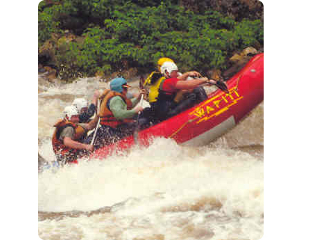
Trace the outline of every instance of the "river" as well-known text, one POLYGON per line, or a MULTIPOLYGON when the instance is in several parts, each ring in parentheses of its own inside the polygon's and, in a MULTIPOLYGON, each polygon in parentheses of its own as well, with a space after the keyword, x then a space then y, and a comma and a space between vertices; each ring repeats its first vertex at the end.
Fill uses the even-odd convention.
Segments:
MULTIPOLYGON (((67 166, 58 170, 53 168, 38 173, 38 232, 41 239, 56 240, 82 239, 87 240, 114 239, 120 240, 131 239, 159 240, 194 239, 210 240, 227 239, 259 239, 263 236, 264 222, 264 164, 263 160, 264 126, 264 106, 261 102, 240 124, 223 136, 206 146, 198 147, 179 146, 173 140, 160 138, 155 140, 149 148, 134 147, 126 156, 114 155, 102 161, 96 160, 81 162, 77 165, 67 166)), ((108 86, 96 78, 83 78, 68 84, 50 84, 39 75, 38 80, 38 152, 48 161, 55 161, 51 143, 51 137, 53 133, 53 124, 61 117, 64 107, 70 104, 75 97, 91 98, 95 89, 102 89, 108 86)), ((136 81, 132 85, 137 86, 136 81)))

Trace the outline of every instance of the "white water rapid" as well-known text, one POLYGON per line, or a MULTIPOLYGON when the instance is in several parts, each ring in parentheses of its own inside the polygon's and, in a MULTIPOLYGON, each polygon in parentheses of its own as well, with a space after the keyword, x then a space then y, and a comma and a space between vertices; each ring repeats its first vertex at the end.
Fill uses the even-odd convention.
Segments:
MULTIPOLYGON (((152 240, 200 239, 204 240, 233 239, 259 239, 263 236, 264 220, 264 174, 263 151, 263 102, 251 114, 232 130, 208 146, 196 147, 183 147, 178 145, 171 139, 158 139, 148 148, 134 147, 127 156, 115 155, 102 161, 96 160, 81 162, 77 165, 67 166, 58 170, 46 170, 38 174, 38 209, 39 213, 38 232, 41 239, 52 240, 58 239, 69 240, 77 239, 90 240, 112 239, 123 240, 139 239, 152 240)), ((108 84, 99 81, 95 78, 85 78, 69 84, 54 85, 47 82, 39 75, 38 96, 38 136, 39 154, 48 161, 55 161, 51 143, 51 136, 53 132, 53 125, 61 115, 63 109, 72 102, 75 97, 84 97, 90 100, 95 89, 104 89, 108 84)))

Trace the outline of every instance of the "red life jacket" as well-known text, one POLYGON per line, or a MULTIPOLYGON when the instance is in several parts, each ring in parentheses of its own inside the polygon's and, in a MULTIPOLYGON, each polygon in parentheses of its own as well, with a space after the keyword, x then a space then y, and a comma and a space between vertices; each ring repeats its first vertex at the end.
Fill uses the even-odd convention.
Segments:
POLYGON ((112 112, 109 108, 109 103, 111 99, 112 98, 116 96, 120 96, 126 104, 127 106, 127 110, 131 110, 132 108, 132 103, 130 99, 129 99, 124 95, 120 93, 113 91, 109 90, 105 90, 101 96, 100 95, 100 99, 102 99, 100 107, 99 118, 100 116, 100 124, 103 125, 109 126, 115 128, 121 124, 126 123, 133 122, 133 120, 131 119, 127 119, 119 120, 115 118, 112 112))
POLYGON ((65 119, 61 119, 53 126, 56 127, 52 138, 52 142, 53 150, 58 160, 65 160, 69 162, 70 161, 76 160, 78 155, 79 150, 71 148, 65 145, 64 144, 62 140, 59 140, 60 135, 63 130, 64 129, 69 126, 73 127, 76 133, 75 132, 74 140, 78 140, 81 139, 86 132, 84 128, 72 122, 65 119))

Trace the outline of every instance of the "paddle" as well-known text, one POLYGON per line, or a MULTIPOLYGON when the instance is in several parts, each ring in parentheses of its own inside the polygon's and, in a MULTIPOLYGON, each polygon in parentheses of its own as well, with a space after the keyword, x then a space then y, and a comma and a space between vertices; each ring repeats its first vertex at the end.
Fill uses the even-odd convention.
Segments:
MULTIPOLYGON (((138 113, 138 114, 136 122, 136 124, 133 134, 134 140, 136 144, 138 142, 138 138, 139 124, 139 120, 141 112, 140 110, 138 113)), ((142 106, 142 103, 144 95, 143 93, 141 96, 140 102, 136 105, 138 106, 138 105, 142 106)))
POLYGON ((221 90, 226 93, 229 93, 228 87, 227 87, 226 83, 222 80, 217 80, 215 85, 221 90))
MULTIPOLYGON (((141 94, 141 98, 139 103, 138 103, 142 108, 143 97, 144 99, 144 94, 141 94)), ((138 112, 137 122, 138 122, 140 115, 141 111, 138 112)))
MULTIPOLYGON (((144 90, 147 91, 144 85, 145 80, 144 80, 143 76, 140 76, 139 86, 140 90, 144 90)), ((144 98, 144 94, 141 94, 141 98, 139 104, 142 108, 142 103, 144 98)), ((138 122, 140 115, 141 112, 138 113, 137 122, 138 122)))
MULTIPOLYGON (((210 85, 214 85, 216 86, 221 90, 226 93, 230 93, 229 92, 228 88, 226 84, 223 80, 215 80, 216 82, 215 84, 207 83, 210 85)), ((202 77, 201 74, 200 76, 202 77)))
MULTIPOLYGON (((100 121, 100 116, 99 118, 96 126, 93 137, 91 141, 90 145, 93 145, 95 140, 96 134, 99 127, 100 121)), ((99 99, 98 104, 96 114, 99 114, 99 110, 101 102, 99 99)))

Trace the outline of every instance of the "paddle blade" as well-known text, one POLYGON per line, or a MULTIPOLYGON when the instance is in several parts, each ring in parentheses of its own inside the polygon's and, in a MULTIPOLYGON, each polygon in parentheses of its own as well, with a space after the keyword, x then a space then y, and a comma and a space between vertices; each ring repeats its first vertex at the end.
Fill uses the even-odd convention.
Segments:
POLYGON ((216 86, 224 92, 226 93, 230 93, 229 92, 227 85, 222 80, 218 80, 216 83, 216 86))

